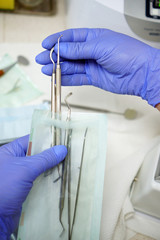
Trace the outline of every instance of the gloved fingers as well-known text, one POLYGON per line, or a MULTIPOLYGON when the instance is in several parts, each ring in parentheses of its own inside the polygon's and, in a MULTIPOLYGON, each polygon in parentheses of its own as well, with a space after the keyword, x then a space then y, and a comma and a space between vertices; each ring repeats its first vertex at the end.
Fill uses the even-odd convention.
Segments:
MULTIPOLYGON (((46 50, 42 52, 36 56, 35 61, 39 64, 43 65, 50 64, 51 62, 50 55, 50 51, 48 50, 46 50)), ((56 63, 57 61, 57 54, 53 51, 52 57, 54 62, 56 63)), ((60 58, 61 63, 64 59, 62 58, 60 58)))
POLYGON ((33 156, 27 157, 26 158, 25 164, 31 171, 30 170, 31 176, 29 177, 33 180, 35 180, 37 176, 41 175, 40 174, 53 167, 60 163, 64 159, 67 154, 67 149, 65 146, 61 145, 57 145, 38 154, 33 156))
MULTIPOLYGON (((83 66, 82 66, 76 70, 78 70, 78 71, 82 70, 82 73, 76 74, 72 73, 74 74, 69 74, 69 71, 73 71, 73 69, 69 70, 68 69, 68 73, 65 75, 62 74, 61 78, 61 82, 62 86, 75 86, 88 85, 92 85, 92 83, 85 73, 83 73, 83 66)), ((47 65, 43 67, 42 68, 42 72, 45 74, 50 76, 52 73, 53 66, 54 65, 51 64, 47 65)))
MULTIPOLYGON (((97 44, 99 40, 97 38, 96 40, 84 42, 61 42, 60 45, 60 49, 59 47, 60 52, 60 56, 65 59, 72 60, 88 60, 90 59, 95 60, 99 58, 99 50, 97 50, 99 45, 97 44)), ((58 47, 56 43, 55 47, 55 51, 57 54, 58 47)))
POLYGON ((3 149, 3 152, 7 153, 5 154, 10 154, 11 156, 18 157, 22 157, 26 156, 26 154, 28 146, 29 139, 29 135, 26 135, 11 142, 2 146, 1 149, 3 149))
POLYGON ((85 41, 88 35, 88 31, 89 33, 91 30, 86 28, 83 28, 79 29, 70 29, 60 32, 53 34, 44 39, 42 43, 42 47, 50 50, 57 42, 59 37, 62 35, 60 42, 74 42, 72 41, 78 42, 76 41, 81 42, 85 41))
POLYGON ((46 65, 41 68, 41 72, 49 76, 51 76, 53 71, 53 64, 51 63, 52 64, 48 64, 46 65))
POLYGON ((77 86, 88 85, 92 85, 92 83, 90 79, 88 78, 86 74, 74 74, 72 75, 62 75, 61 82, 63 86, 77 86))
MULTIPOLYGON (((37 63, 44 65, 51 63, 50 56, 50 51, 46 50, 47 51, 44 51, 37 55, 35 59, 37 63)), ((57 59, 57 53, 56 55, 54 51, 52 55, 53 61, 56 61, 57 59)))
MULTIPOLYGON (((69 61, 71 62, 66 61, 61 63, 61 74, 63 75, 80 74, 84 74, 86 73, 85 68, 85 63, 82 61, 73 61, 75 62, 69 61)), ((50 76, 52 75, 53 68, 53 64, 47 64, 47 65, 42 67, 42 73, 43 73, 50 76)))

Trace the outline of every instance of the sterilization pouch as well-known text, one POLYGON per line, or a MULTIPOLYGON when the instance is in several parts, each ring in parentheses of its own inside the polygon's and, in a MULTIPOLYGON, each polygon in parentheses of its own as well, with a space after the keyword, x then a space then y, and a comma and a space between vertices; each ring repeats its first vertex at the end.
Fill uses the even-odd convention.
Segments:
MULTIPOLYGON (((16 107, 21 106, 37 98, 42 95, 42 93, 33 82, 30 78, 21 68, 21 67, 17 64, 13 67, 7 72, 2 76, 0 78, 0 107, 16 107)), ((14 62, 11 57, 7 54, 5 54, 0 61, 0 69, 2 69, 9 66, 14 63, 14 62)))
POLYGON ((61 117, 51 116, 51 111, 40 110, 36 110, 33 115, 30 139, 28 150, 28 155, 34 155, 52 146, 53 142, 53 129, 56 134, 57 128, 61 134, 61 144, 67 145, 68 153, 64 161, 60 164, 52 169, 47 171, 35 180, 33 187, 26 200, 23 206, 19 227, 18 236, 18 240, 94 240, 98 240, 100 233, 101 212, 102 208, 103 187, 106 156, 106 150, 107 120, 106 115, 102 114, 88 113, 71 113, 71 121, 66 121, 67 113, 62 114, 61 117))

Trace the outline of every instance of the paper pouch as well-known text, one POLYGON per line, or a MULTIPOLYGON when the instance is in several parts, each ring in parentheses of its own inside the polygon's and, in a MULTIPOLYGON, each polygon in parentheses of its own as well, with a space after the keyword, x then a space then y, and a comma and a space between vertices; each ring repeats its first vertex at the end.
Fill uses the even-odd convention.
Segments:
POLYGON ((67 113, 62 114, 59 118, 51 116, 51 112, 44 110, 36 110, 33 115, 28 154, 33 155, 41 152, 46 149, 51 147, 53 143, 53 130, 56 135, 57 129, 61 136, 61 144, 67 145, 68 153, 64 161, 60 164, 52 169, 47 171, 39 176, 35 181, 33 186, 23 206, 19 227, 18 236, 18 240, 98 240, 100 235, 100 230, 103 190, 106 155, 106 151, 107 121, 106 114, 84 113, 72 113, 70 121, 66 121, 67 113))

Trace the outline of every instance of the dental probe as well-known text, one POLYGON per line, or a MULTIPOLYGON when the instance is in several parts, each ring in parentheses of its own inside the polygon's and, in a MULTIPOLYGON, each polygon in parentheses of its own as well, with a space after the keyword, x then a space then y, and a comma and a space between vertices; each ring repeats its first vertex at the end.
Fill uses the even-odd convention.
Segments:
MULTIPOLYGON (((54 119, 54 117, 56 110, 55 93, 56 92, 55 79, 55 63, 52 57, 53 52, 54 50, 54 46, 50 51, 50 59, 53 64, 53 69, 51 77, 51 118, 54 119)), ((56 145, 55 128, 52 124, 51 129, 51 136, 52 138, 51 143, 51 147, 55 146, 56 145)), ((44 173, 44 177, 46 177, 52 173, 53 172, 53 168, 48 170, 44 173)), ((59 172, 59 167, 58 169, 58 174, 59 172)))
MULTIPOLYGON (((59 44, 60 38, 63 36, 61 35, 58 39, 58 45, 57 60, 56 75, 56 110, 57 118, 60 119, 61 109, 61 74, 60 59, 59 48, 59 44)), ((56 145, 60 145, 61 143, 61 133, 60 129, 56 129, 56 145)))
POLYGON ((61 35, 58 39, 58 45, 57 60, 56 75, 56 110, 57 114, 60 114, 61 112, 61 74, 60 59, 59 48, 59 44, 60 38, 63 36, 61 35))
POLYGON ((54 51, 54 47, 53 47, 50 52, 50 58, 53 64, 53 69, 51 79, 51 113, 55 113, 56 111, 56 105, 55 98, 56 94, 55 79, 55 63, 52 57, 53 51, 54 51))
MULTIPOLYGON (((53 47, 50 52, 50 58, 53 64, 53 70, 51 78, 51 118, 54 118, 54 114, 56 113, 56 93, 55 78, 55 63, 52 57, 53 51, 54 51, 54 47, 53 47)), ((53 125, 51 130, 52 132, 52 146, 54 146, 56 144, 55 139, 55 129, 53 125)))

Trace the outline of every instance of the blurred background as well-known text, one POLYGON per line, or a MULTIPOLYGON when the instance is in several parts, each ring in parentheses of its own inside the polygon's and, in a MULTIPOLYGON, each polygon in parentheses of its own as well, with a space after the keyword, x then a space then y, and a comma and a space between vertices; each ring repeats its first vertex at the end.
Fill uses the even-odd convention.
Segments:
MULTIPOLYGON (((142 41, 156 48, 160 48, 160 0, 121 0, 117 1, 105 0, 0 0, 0 144, 3 144, 23 135, 30 133, 30 129, 32 114, 35 108, 45 109, 49 108, 50 94, 50 77, 41 73, 41 67, 35 61, 36 55, 42 51, 41 42, 49 35, 69 28, 86 27, 101 27, 106 28, 126 34, 142 41), (10 66, 12 66, 4 75, 2 71, 10 66)), ((111 185, 107 178, 114 168, 117 171, 115 175, 117 181, 123 180, 124 175, 117 175, 119 171, 115 166, 126 158, 128 160, 137 156, 136 152, 140 149, 152 139, 160 134, 160 121, 159 112, 145 101, 136 96, 125 96, 113 94, 90 86, 83 86, 81 87, 62 87, 62 103, 67 94, 72 91, 73 93, 69 100, 70 103, 78 105, 82 107, 82 111, 87 111, 83 107, 87 107, 105 112, 107 110, 108 142, 103 144, 107 144, 106 176, 104 184, 104 191, 101 233, 101 239, 105 239, 106 226, 112 226, 109 211, 114 211, 115 206, 107 210, 108 193, 107 191, 111 185), (135 114, 132 116, 132 120, 124 114, 127 109, 133 109, 135 114)), ((159 233, 150 230, 150 236, 160 240, 159 233)), ((156 208, 151 209, 151 214, 153 217, 157 216, 153 210, 159 211, 159 202, 156 202, 156 208)), ((119 193, 116 188, 115 191, 115 200, 119 198, 119 193)), ((144 178, 146 180, 150 170, 149 167, 144 178)), ((123 181, 120 187, 119 191, 123 190, 123 181)), ((138 226, 143 226, 143 222, 138 226)), ((160 226, 160 222, 156 223, 160 226)), ((141 232, 141 228, 137 231, 141 232)), ((141 209, 142 212, 146 210, 141 209)))
POLYGON ((64 30, 66 28, 64 0, 4 0, 0 0, 0 9, 1 7, 0 16, 0 42, 8 42, 12 43, 19 42, 30 43, 37 42, 41 43, 42 39, 48 35, 58 31, 64 30))

